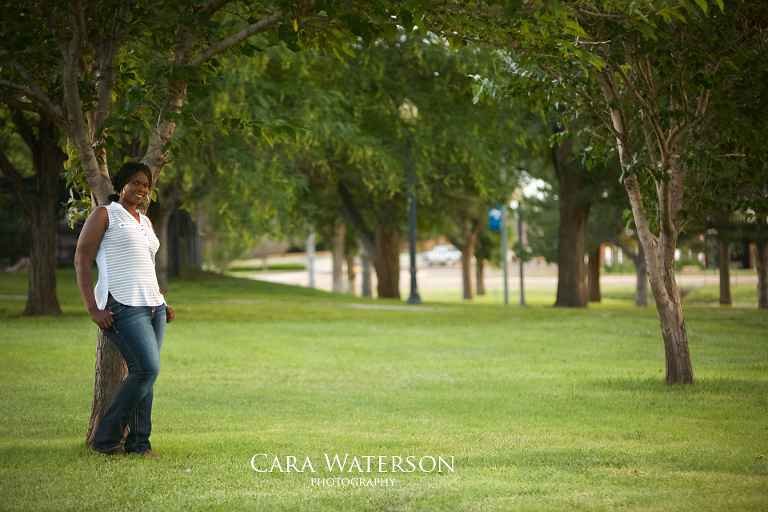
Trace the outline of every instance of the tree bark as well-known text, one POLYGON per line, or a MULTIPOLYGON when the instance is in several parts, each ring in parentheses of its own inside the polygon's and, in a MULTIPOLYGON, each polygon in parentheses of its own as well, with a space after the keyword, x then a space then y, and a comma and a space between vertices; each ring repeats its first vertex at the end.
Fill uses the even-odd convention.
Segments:
POLYGON ((361 297, 372 297, 371 274, 371 261, 367 251, 361 242, 360 246, 361 268, 362 266, 361 274, 362 272, 361 297))
MULTIPOLYGON (((42 204, 47 200, 41 197, 41 210, 30 221, 30 228, 32 241, 31 256, 31 264, 29 278, 29 286, 26 306, 23 312, 23 316, 38 316, 57 315, 61 313, 56 293, 56 250, 57 220, 55 214, 55 208, 42 204)), ((52 201, 57 202, 58 197, 54 197, 52 201)))
POLYGON ((391 226, 387 219, 378 224, 375 235, 375 248, 376 252, 374 261, 377 277, 377 290, 379 298, 393 298, 400 299, 399 281, 400 267, 399 257, 400 255, 400 236, 398 230, 391 226))
POLYGON ((674 273, 674 252, 679 228, 678 215, 681 210, 685 187, 686 173, 679 159, 671 159, 666 141, 657 132, 656 141, 661 149, 661 164, 672 173, 669 181, 656 181, 659 209, 660 232, 658 238, 653 235, 648 221, 638 180, 634 172, 635 168, 624 111, 617 107, 622 104, 618 88, 611 73, 599 74, 596 78, 611 109, 611 119, 605 124, 614 134, 621 165, 628 174, 623 181, 628 194, 639 239, 645 253, 646 264, 660 322, 665 349, 666 375, 665 384, 692 384, 694 380, 683 313, 674 273))
POLYGON ((589 302, 601 302, 600 277, 600 251, 601 247, 599 244, 595 249, 588 254, 588 298, 589 302))
MULTIPOLYGON (((646 265, 649 270, 649 279, 659 318, 665 349, 665 360, 666 364, 665 383, 669 385, 674 384, 692 384, 694 380, 682 307, 674 272, 674 253, 677 233, 665 231, 663 222, 658 240, 653 237, 648 224, 638 182, 635 174, 630 174, 624 181, 632 207, 638 233, 646 258, 646 265)), ((624 165, 624 156, 621 161, 624 165)))
POLYGON ((465 233, 465 243, 461 246, 462 258, 462 273, 463 299, 470 300, 474 298, 472 283, 472 258, 475 251, 476 233, 465 233))
POLYGON ((559 184, 560 220, 558 235, 558 278, 556 307, 587 307, 586 268, 584 258, 586 251, 586 238, 590 205, 579 200, 581 181, 578 173, 567 168, 567 159, 573 156, 570 142, 566 138, 561 146, 556 144, 553 150, 553 160, 559 184))
POLYGON ((720 305, 732 305, 731 291, 730 286, 730 248, 728 240, 717 240, 718 247, 719 285, 720 294, 719 301, 720 305))
POLYGON ((617 237, 613 240, 634 263, 636 271, 636 282, 635 305, 639 307, 643 307, 648 305, 648 277, 644 251, 642 244, 638 242, 637 252, 634 251, 617 237))
POLYGON ((758 277, 758 309, 768 309, 768 239, 764 239, 768 234, 766 231, 767 226, 765 220, 760 220, 758 223, 758 232, 759 236, 756 245, 755 263, 758 277))
POLYGON ((481 257, 476 257, 476 287, 478 296, 484 296, 486 292, 485 293, 484 278, 484 261, 481 257))
POLYGON ((150 210, 152 214, 152 223, 160 244, 158 251, 155 258, 155 265, 159 288, 164 294, 168 289, 169 261, 170 261, 169 240, 169 220, 175 208, 175 203, 172 204, 167 201, 156 201, 150 210))
POLYGON ((36 122, 36 131, 21 111, 12 108, 12 116, 17 130, 31 151, 32 156, 36 189, 34 193, 28 192, 20 174, 7 159, 4 153, 0 148, 0 169, 10 182, 17 198, 20 202, 26 218, 31 237, 30 265, 29 283, 26 306, 23 312, 23 316, 40 316, 57 315, 61 313, 56 292, 56 254, 58 195, 63 164, 67 157, 58 145, 60 133, 53 122, 42 116, 36 122))
POLYGON ((124 360, 115 346, 109 340, 102 331, 98 329, 96 355, 94 393, 91 416, 86 437, 86 445, 90 446, 101 419, 111 405, 121 384, 128 374, 127 367, 124 360))
POLYGON ((355 255, 350 249, 345 252, 347 268, 347 294, 351 296, 355 296, 355 282, 356 274, 354 261, 355 255))
POLYGON ((642 244, 638 243, 638 247, 637 260, 635 261, 636 275, 636 284, 635 305, 638 307, 647 307, 649 298, 648 289, 648 276, 644 250, 642 244))
POLYGON ((340 216, 335 220, 334 230, 334 234, 332 238, 332 259, 333 293, 343 293, 343 265, 345 258, 345 225, 343 220, 340 216))

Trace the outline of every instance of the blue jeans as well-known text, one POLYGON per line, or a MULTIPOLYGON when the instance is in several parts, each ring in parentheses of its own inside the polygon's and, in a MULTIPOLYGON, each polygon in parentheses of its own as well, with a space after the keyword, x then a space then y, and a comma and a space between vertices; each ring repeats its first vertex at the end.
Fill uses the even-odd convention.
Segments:
POLYGON ((126 425, 130 428, 124 447, 127 453, 142 453, 150 447, 149 437, 151 432, 151 412, 153 396, 153 385, 161 368, 159 354, 165 333, 166 323, 165 305, 157 306, 128 306, 115 302, 108 302, 105 308, 112 312, 114 323, 110 330, 104 332, 126 361, 129 373, 121 385, 113 402, 101 420, 92 441, 92 449, 101 452, 108 452, 120 447, 126 425))

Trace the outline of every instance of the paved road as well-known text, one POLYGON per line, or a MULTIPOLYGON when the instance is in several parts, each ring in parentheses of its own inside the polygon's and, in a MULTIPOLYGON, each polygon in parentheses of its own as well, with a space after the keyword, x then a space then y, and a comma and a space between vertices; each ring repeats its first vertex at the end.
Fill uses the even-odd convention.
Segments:
MULTIPOLYGON (((459 264, 451 268, 441 267, 425 267, 419 263, 417 277, 419 289, 460 289, 462 285, 461 268, 459 264)), ((557 266, 531 262, 524 265, 525 287, 557 287, 557 266)), ((255 273, 248 276, 253 279, 308 287, 309 279, 307 271, 255 273)), ((322 290, 332 290, 332 274, 331 259, 328 254, 320 253, 315 261, 315 287, 322 290)), ((719 276, 711 271, 694 275, 677 275, 679 287, 694 287, 719 283, 719 276)), ((603 274, 601 278, 601 287, 620 287, 633 286, 636 280, 634 275, 621 275, 603 274)), ((503 288, 503 270, 486 267, 485 283, 487 289, 503 288)), ((400 282, 402 288, 407 288, 410 278, 408 255, 401 255, 401 267, 400 282)), ((740 284, 757 283, 757 274, 747 275, 731 276, 731 282, 740 284)), ((303 256, 289 256, 282 258, 270 258, 269 263, 288 262, 307 262, 303 256)), ((510 288, 516 288, 519 282, 518 265, 510 265, 510 288)), ((356 287, 360 287, 360 275, 356 279, 356 287)), ((258 265, 258 260, 254 260, 249 264, 258 265)), ((375 288, 375 272, 373 278, 375 288)))

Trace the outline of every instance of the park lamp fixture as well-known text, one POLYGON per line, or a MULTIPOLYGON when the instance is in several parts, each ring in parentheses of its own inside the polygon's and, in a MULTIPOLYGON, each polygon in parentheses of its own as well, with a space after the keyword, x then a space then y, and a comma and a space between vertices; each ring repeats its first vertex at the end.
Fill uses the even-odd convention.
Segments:
MULTIPOLYGON (((413 133, 408 129, 407 140, 408 140, 407 171, 407 210, 408 226, 410 269, 411 280, 410 287, 410 294, 407 300, 407 304, 421 304, 422 302, 418 293, 416 277, 416 206, 414 189, 415 187, 415 179, 413 149, 413 133)), ((409 99, 405 99, 398 108, 400 117, 406 124, 413 125, 418 117, 418 108, 409 99)))

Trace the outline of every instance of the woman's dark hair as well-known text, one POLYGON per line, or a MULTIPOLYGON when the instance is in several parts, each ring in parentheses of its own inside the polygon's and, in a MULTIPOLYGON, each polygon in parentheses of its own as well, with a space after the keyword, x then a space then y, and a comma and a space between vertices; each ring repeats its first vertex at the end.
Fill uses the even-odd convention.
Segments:
POLYGON ((145 173, 149 181, 150 189, 152 186, 152 173, 146 165, 140 162, 128 162, 123 164, 112 180, 112 183, 116 193, 108 196, 109 201, 118 202, 120 198, 120 192, 125 185, 137 174, 141 171, 145 173))

